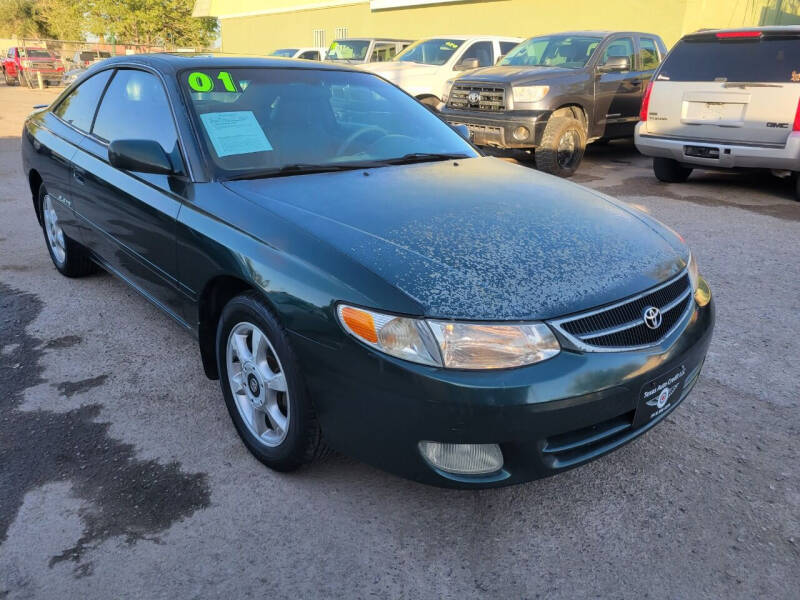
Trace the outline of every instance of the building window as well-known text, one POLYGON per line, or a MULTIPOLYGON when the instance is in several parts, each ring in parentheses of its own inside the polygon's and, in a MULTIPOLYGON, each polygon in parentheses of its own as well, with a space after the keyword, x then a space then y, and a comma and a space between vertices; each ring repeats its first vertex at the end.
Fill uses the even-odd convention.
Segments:
POLYGON ((348 38, 348 27, 337 27, 335 30, 335 39, 344 39, 348 38))
POLYGON ((313 29, 314 44, 312 44, 316 47, 326 47, 325 38, 325 29, 313 29))

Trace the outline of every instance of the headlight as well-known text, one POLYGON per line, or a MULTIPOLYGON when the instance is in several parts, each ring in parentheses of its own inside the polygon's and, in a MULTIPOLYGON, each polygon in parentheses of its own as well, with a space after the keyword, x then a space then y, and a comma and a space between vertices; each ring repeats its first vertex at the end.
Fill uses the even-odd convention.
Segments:
POLYGON ((435 340, 425 322, 421 320, 384 314, 340 304, 337 310, 340 322, 346 331, 364 343, 384 353, 413 362, 437 366, 442 366, 435 340))
POLYGON ((519 87, 513 87, 513 97, 515 103, 534 103, 543 99, 549 92, 549 86, 523 86, 519 87))
POLYGON ((704 278, 700 276, 698 264, 694 256, 690 253, 689 261, 687 269, 691 284, 695 301, 701 307, 707 306, 711 299, 711 290, 704 278))
POLYGON ((551 330, 542 323, 507 324, 501 323, 472 323, 416 319, 383 314, 378 312, 340 304, 337 311, 340 322, 346 331, 367 345, 387 354, 417 363, 456 369, 478 370, 511 368, 536 363, 557 355, 560 351, 560 345, 551 330))
POLYGON ((449 96, 455 81, 455 79, 451 79, 446 81, 444 88, 442 99, 442 102, 446 104, 448 101, 449 96))

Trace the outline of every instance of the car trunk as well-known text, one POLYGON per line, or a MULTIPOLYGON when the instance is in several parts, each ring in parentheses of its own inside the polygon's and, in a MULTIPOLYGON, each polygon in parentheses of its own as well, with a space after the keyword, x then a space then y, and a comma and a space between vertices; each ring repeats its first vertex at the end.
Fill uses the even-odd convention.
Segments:
POLYGON ((771 37, 759 32, 748 32, 748 37, 720 38, 718 33, 690 36, 679 43, 670 54, 658 74, 653 86, 648 109, 647 133, 732 143, 783 145, 792 130, 800 96, 800 36, 771 37))

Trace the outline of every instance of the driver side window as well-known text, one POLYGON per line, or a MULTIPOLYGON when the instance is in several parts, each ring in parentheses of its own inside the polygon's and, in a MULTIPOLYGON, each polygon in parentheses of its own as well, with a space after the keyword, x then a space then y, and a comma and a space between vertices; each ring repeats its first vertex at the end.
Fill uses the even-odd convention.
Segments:
POLYGON ((492 43, 493 42, 486 41, 482 42, 476 42, 469 47, 464 53, 459 60, 459 62, 472 59, 478 59, 480 67, 492 66, 494 63, 494 59, 492 43))
POLYGON ((147 72, 134 70, 119 70, 110 83, 99 108, 92 132, 96 136, 108 142, 123 139, 144 139, 158 141, 167 153, 174 156, 177 151, 177 135, 169 104, 163 87, 157 77, 147 72))
POLYGON ((601 65, 605 65, 609 58, 624 57, 628 58, 631 70, 635 69, 635 61, 634 42, 632 37, 625 37, 616 39, 610 42, 606 48, 600 61, 601 65))

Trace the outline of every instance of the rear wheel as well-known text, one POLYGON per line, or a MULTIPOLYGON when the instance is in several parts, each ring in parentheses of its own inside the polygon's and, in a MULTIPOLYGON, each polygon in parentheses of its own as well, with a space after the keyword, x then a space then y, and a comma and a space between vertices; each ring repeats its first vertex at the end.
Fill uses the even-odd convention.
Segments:
POLYGON ((5 84, 8 86, 16 85, 19 82, 15 78, 9 77, 7 72, 4 68, 3 71, 3 76, 5 84))
POLYGON ((536 166, 539 170, 562 177, 570 177, 575 173, 580 164, 585 151, 587 136, 586 129, 581 121, 573 117, 552 117, 547 124, 540 145, 536 148, 535 155, 536 166))
POLYGON ((796 201, 800 201, 800 173, 794 173, 792 179, 794 187, 794 193, 796 201))
POLYGON ((291 471, 327 452, 311 401, 304 384, 298 363, 285 332, 264 302, 255 293, 249 292, 235 298, 224 307, 217 329, 217 358, 221 387, 229 413, 239 434, 249 451, 264 464, 277 471, 291 471))
POLYGON ((79 244, 70 238, 64 233, 57 213, 55 209, 55 201, 51 195, 47 193, 45 186, 40 185, 38 199, 42 226, 48 250, 54 265, 60 273, 68 277, 79 277, 87 275, 95 271, 96 267, 89 257, 88 252, 79 244))
POLYGON ((667 183, 682 183, 686 181, 691 174, 693 169, 681 165, 676 160, 657 157, 653 159, 653 170, 655 175, 658 180, 667 183))

